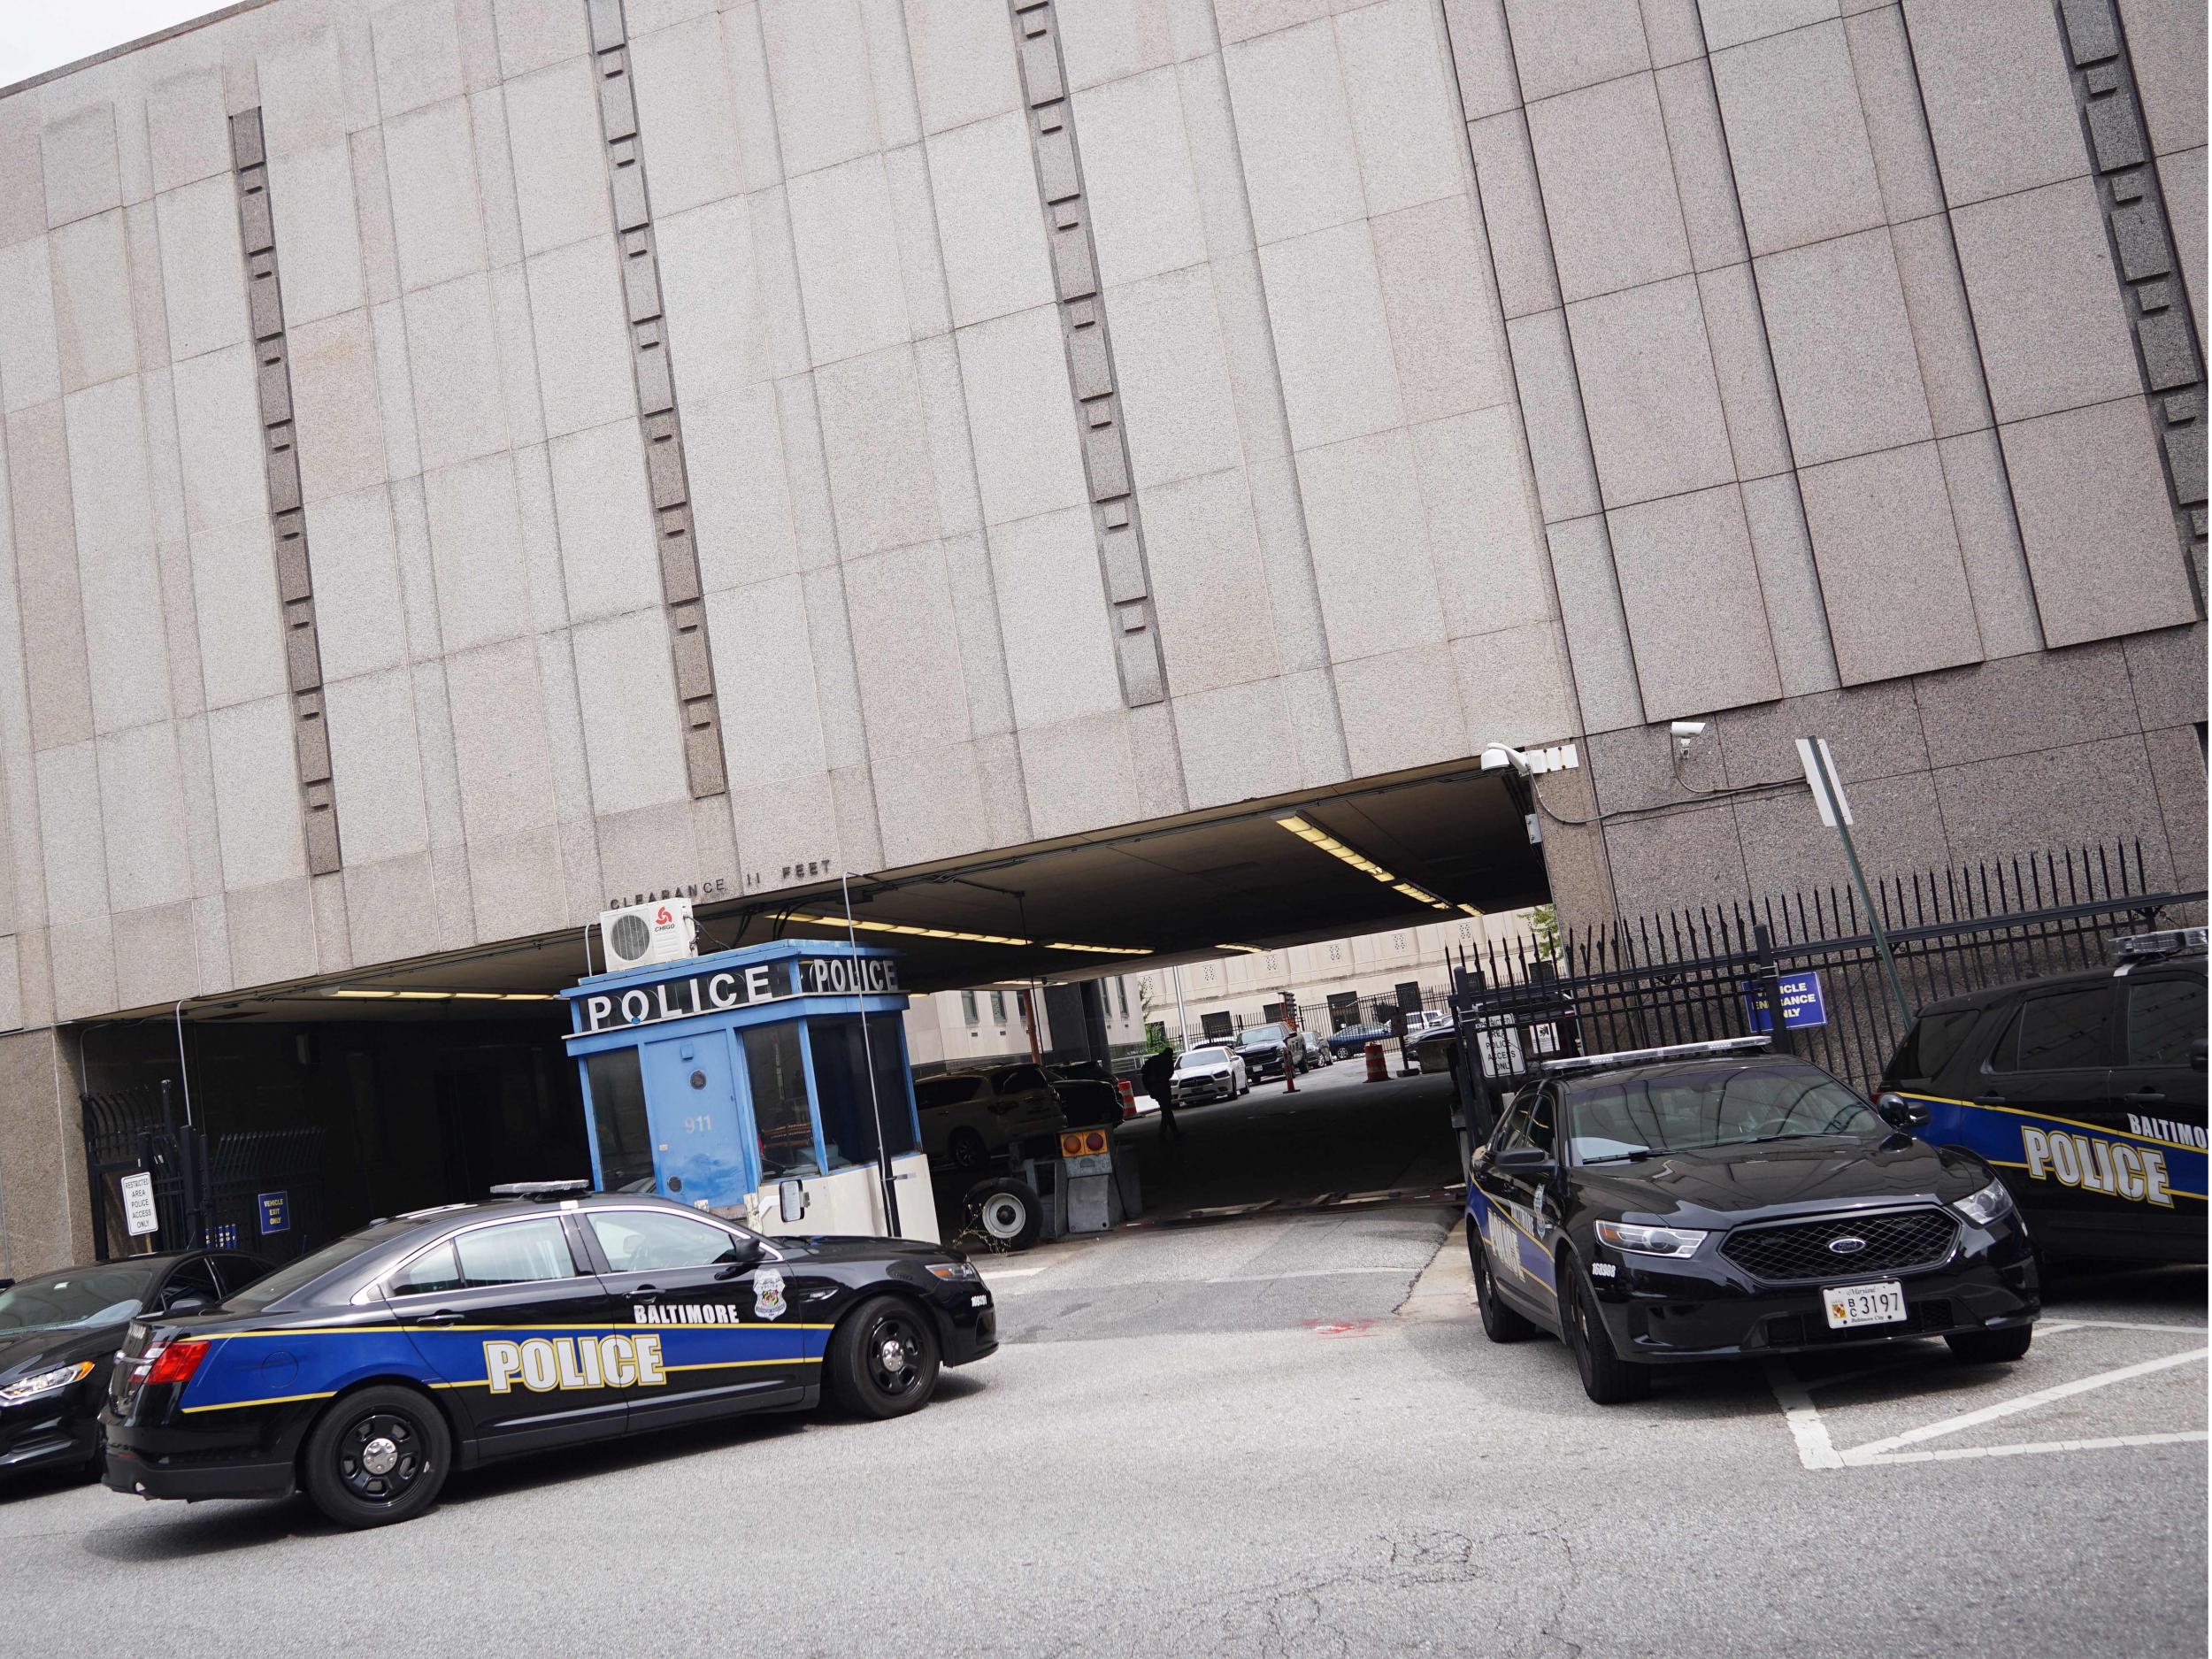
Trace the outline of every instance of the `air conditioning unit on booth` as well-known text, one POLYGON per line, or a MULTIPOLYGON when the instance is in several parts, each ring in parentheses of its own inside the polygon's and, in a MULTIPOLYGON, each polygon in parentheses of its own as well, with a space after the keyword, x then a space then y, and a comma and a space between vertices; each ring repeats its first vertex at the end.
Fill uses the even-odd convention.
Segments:
POLYGON ((689 958, 696 954, 695 928, 689 898, 672 897, 603 911, 598 921, 607 972, 689 958))

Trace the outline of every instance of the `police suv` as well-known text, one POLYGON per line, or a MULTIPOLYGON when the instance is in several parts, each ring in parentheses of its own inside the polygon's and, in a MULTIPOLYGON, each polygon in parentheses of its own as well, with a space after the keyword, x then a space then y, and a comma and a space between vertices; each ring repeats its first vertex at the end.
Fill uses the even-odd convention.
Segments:
POLYGON ((857 1415, 884 1419, 917 1409, 932 1396, 941 1367, 981 1359, 997 1348, 993 1298, 964 1256, 933 1244, 889 1239, 763 1237, 667 1199, 587 1191, 577 1180, 495 1188, 495 1202, 426 1211, 377 1223, 275 1272, 204 1313, 134 1319, 113 1371, 104 1413, 106 1486, 150 1498, 282 1498, 301 1486, 332 1520, 362 1527, 411 1518, 433 1502, 450 1471, 496 1458, 751 1411, 807 1409, 827 1394, 857 1415))
POLYGON ((2113 967, 2001 986, 1932 1003, 1923 1010, 1884 1073, 1881 1087, 1909 1108, 1924 1139, 1972 1149, 2001 1172, 2047 1257, 2200 1262, 2207 1260, 2207 932, 2200 928, 2139 935, 2118 941, 2113 967))

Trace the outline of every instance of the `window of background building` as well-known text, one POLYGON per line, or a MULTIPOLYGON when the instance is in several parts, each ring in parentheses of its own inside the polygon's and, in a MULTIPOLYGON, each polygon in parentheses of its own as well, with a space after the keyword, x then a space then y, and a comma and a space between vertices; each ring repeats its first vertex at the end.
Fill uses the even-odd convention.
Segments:
POLYGON ((758 1026, 742 1034, 742 1042, 763 1172, 768 1180, 818 1172, 808 1108, 803 1056, 795 1024, 758 1026))
POLYGON ((976 994, 972 990, 964 990, 960 993, 964 1023, 972 1028, 979 1025, 979 1007, 976 994))
POLYGON ((1007 1018, 1005 994, 1002 991, 995 990, 990 993, 990 1002, 993 1020, 1002 1025, 1007 1018))

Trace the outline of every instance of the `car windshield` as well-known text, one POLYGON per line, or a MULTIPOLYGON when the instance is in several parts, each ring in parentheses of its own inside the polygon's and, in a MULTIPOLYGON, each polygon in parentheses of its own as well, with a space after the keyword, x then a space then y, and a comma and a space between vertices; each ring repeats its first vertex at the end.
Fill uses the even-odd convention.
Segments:
POLYGON ((1206 1048, 1188 1052, 1181 1063, 1183 1067, 1213 1066, 1226 1064, 1229 1058, 1227 1052, 1218 1048, 1206 1048))
POLYGON ((1280 1044, 1285 1039, 1285 1027, 1279 1025, 1267 1025, 1246 1029, 1239 1033, 1236 1041, 1240 1048, 1268 1044, 1280 1044))
POLYGON ((1886 1126, 1865 1100, 1824 1072, 1800 1064, 1770 1061, 1718 1066, 1707 1064, 1656 1067, 1575 1083, 1570 1094, 1569 1138, 1573 1162, 1584 1164, 1650 1155, 1824 1135, 1886 1133, 1886 1126))
POLYGON ((162 1263, 125 1261, 92 1265, 25 1279, 0 1294, 0 1335, 121 1324, 138 1311, 162 1263))
POLYGON ((281 1267, 226 1300, 225 1308, 251 1313, 269 1307, 280 1299, 309 1284, 372 1248, 414 1231, 420 1224, 419 1218, 401 1217, 373 1224, 281 1267))

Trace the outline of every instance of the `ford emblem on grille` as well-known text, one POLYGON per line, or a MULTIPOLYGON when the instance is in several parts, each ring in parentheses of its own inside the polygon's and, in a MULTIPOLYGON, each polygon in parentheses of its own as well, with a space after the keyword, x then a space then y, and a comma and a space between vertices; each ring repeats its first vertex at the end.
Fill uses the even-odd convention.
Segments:
POLYGON ((1830 1251, 1839 1254, 1850 1254, 1859 1252, 1867 1247, 1864 1239, 1854 1236, 1843 1236, 1830 1240, 1827 1247, 1830 1251))

